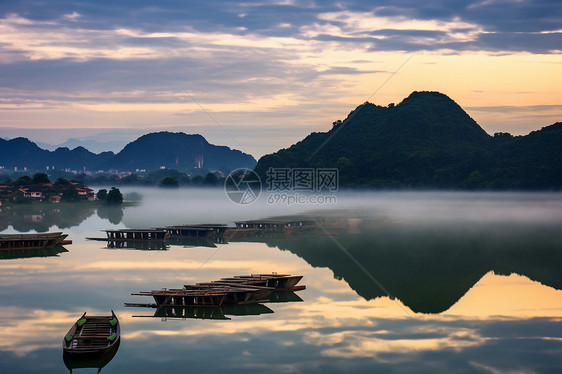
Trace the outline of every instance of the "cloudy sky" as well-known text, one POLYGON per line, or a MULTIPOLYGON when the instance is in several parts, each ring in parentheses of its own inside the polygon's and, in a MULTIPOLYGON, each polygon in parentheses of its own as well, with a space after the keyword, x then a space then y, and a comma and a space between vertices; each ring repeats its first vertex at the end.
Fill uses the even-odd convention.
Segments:
POLYGON ((221 0, 193 1, 81 1, 3 0, 0 4, 0 137, 25 136, 33 140, 59 144, 70 138, 104 141, 114 140, 131 141, 144 133, 163 130, 202 134, 211 142, 241 149, 257 157, 287 147, 313 131, 327 131, 334 120, 342 119, 359 104, 368 101, 378 104, 398 103, 416 89, 442 91, 458 103, 490 134, 501 130, 521 135, 562 120, 562 3, 558 0, 466 0, 421 2, 417 0, 343 1, 282 0, 241 1, 221 0))

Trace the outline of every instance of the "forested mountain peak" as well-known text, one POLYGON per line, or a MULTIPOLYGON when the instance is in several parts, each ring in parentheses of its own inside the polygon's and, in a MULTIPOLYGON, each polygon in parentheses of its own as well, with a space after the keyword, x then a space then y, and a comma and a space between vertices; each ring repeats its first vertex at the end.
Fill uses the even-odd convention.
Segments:
POLYGON ((346 187, 407 188, 451 188, 456 189, 477 188, 496 189, 562 188, 562 165, 554 161, 561 157, 553 155, 561 144, 557 129, 548 127, 524 137, 500 136, 493 137, 486 133, 460 106, 447 96, 439 92, 415 91, 397 105, 391 104, 385 107, 366 102, 355 109, 342 121, 336 120, 329 131, 314 133, 290 147, 262 157, 254 170, 265 179, 267 170, 272 167, 287 168, 335 168, 339 169, 340 185, 346 187), (538 181, 532 181, 532 173, 538 167, 545 174, 538 181))

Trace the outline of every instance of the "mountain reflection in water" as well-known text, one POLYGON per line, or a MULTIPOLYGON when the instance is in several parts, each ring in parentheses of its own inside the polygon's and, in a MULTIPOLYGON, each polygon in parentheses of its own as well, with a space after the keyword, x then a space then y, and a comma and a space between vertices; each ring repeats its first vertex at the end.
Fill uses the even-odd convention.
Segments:
POLYGON ((112 224, 116 225, 122 222, 124 214, 124 208, 117 206, 110 206, 96 205, 91 202, 75 203, 45 204, 35 206, 26 204, 9 206, 0 208, 0 231, 5 230, 11 225, 16 232, 26 232, 30 231, 43 232, 47 232, 51 227, 55 226, 61 229, 65 229, 77 226, 96 213, 99 218, 108 220, 112 224))
POLYGON ((454 223, 437 226, 418 224, 402 225, 380 228, 373 227, 361 228, 361 232, 351 234, 344 230, 331 230, 331 236, 320 233, 287 237, 267 238, 263 241, 268 245, 292 252, 305 260, 313 267, 326 267, 332 270, 336 278, 342 279, 361 296, 368 300, 387 296, 396 297, 416 313, 442 313, 453 305, 489 271, 502 275, 515 273, 559 290, 562 289, 562 274, 559 270, 562 266, 562 231, 558 225, 538 226, 507 224, 466 226, 454 223), (340 246, 344 247, 386 290, 378 286, 350 260, 340 246))

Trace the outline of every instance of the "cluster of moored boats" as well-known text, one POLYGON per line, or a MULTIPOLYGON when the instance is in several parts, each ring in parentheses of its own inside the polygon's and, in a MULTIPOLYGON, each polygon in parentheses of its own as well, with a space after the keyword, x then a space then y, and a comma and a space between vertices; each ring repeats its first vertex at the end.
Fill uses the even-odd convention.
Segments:
MULTIPOLYGON (((157 307, 157 316, 190 318, 226 318, 224 314, 250 314, 273 313, 270 309, 260 304, 270 302, 283 302, 287 295, 291 294, 299 301, 303 301, 293 292, 305 289, 305 285, 297 285, 303 276, 272 273, 243 275, 222 278, 218 280, 185 285, 178 289, 165 289, 139 292, 131 295, 151 296, 156 304, 144 304, 143 306, 157 307)), ((116 315, 112 310, 109 316, 90 316, 85 313, 75 322, 63 339, 63 359, 70 371, 75 368, 96 367, 100 370, 116 355, 120 342, 120 326, 116 315)), ((107 238, 86 238, 118 243, 125 242, 165 242, 172 238, 197 238, 213 236, 234 237, 235 235, 224 235, 229 232, 224 225, 187 225, 148 230, 130 229, 106 230, 107 238)), ((19 253, 23 250, 31 250, 55 248, 62 244, 72 244, 66 239, 67 235, 60 232, 36 234, 10 234, 0 235, 0 249, 3 253, 14 250, 19 253)), ((245 232, 259 229, 241 226, 230 230, 245 232)), ((139 304, 126 304, 124 306, 142 306, 139 304)), ((277 223, 269 226, 277 229, 277 223)))
MULTIPOLYGON (((131 294, 138 296, 152 296, 157 306, 179 306, 216 307, 226 304, 246 304, 267 302, 272 293, 280 291, 297 291, 305 289, 305 286, 298 286, 297 284, 303 276, 271 273, 272 274, 255 274, 230 277, 210 282, 203 282, 190 285, 185 285, 180 289, 166 289, 140 292, 131 294)), ((131 306, 136 304, 125 304, 131 306)))
MULTIPOLYGON (((269 274, 254 274, 229 277, 210 282, 203 282, 184 286, 180 289, 167 289, 135 293, 131 295, 152 296, 156 304, 142 306, 155 306, 165 316, 177 316, 177 309, 181 309, 182 317, 190 317, 189 310, 195 310, 194 318, 199 318, 202 310, 216 311, 227 306, 254 307, 261 307, 265 310, 249 311, 258 314, 272 311, 258 303, 281 301, 275 295, 281 295, 288 290, 298 298, 293 292, 305 289, 305 285, 297 285, 303 277, 299 275, 294 275, 271 273, 269 274)), ((85 313, 75 322, 63 339, 63 358, 66 365, 69 369, 84 367, 97 367, 98 371, 110 361, 116 353, 120 343, 120 324, 115 314, 112 310, 110 316, 89 316, 85 313)), ((215 318, 214 314, 202 313, 208 318, 215 318)), ((124 306, 141 306, 140 304, 126 304, 124 306)))

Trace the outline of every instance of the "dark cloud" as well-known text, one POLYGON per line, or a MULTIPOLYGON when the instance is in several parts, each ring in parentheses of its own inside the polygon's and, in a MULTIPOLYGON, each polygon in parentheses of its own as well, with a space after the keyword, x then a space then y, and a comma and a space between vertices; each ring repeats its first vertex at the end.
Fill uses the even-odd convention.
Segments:
POLYGON ((495 51, 495 50, 528 52, 537 53, 553 53, 562 50, 562 33, 535 33, 513 32, 504 32, 500 33, 488 33, 480 34, 474 48, 486 50, 495 51))
POLYGON ((376 11, 377 15, 409 18, 425 20, 431 20, 450 21, 458 18, 460 21, 482 26, 486 31, 507 32, 536 32, 561 30, 562 20, 558 15, 562 14, 562 3, 555 0, 524 0, 520 1, 500 0, 459 0, 455 1, 439 0, 428 2, 418 2, 411 0, 403 0, 393 1, 389 0, 377 3, 381 8, 376 11))
POLYGON ((378 30, 374 30, 368 34, 375 36, 406 37, 411 37, 434 38, 439 38, 444 37, 448 34, 444 31, 432 30, 425 30, 403 29, 382 29, 378 30))
POLYGON ((555 110, 562 111, 562 105, 532 105, 530 106, 483 106, 465 107, 466 110, 470 110, 483 112, 502 113, 529 112, 527 111, 536 112, 542 112, 551 110, 555 110))
POLYGON ((365 71, 357 69, 345 67, 334 67, 320 73, 323 75, 334 75, 341 74, 345 75, 362 74, 385 73, 388 73, 388 71, 374 71, 376 70, 365 71))
MULTIPOLYGON (((322 20, 319 14, 342 11, 361 12, 382 17, 449 22, 455 21, 471 24, 493 34, 483 34, 470 44, 460 43, 450 46, 460 49, 511 51, 526 51, 534 53, 546 53, 558 48, 562 43, 559 33, 548 36, 532 34, 562 29, 562 3, 554 0, 523 1, 489 0, 471 0, 422 2, 411 0, 383 0, 373 4, 362 1, 324 1, 320 2, 306 1, 283 5, 266 1, 252 2, 213 0, 203 2, 163 1, 156 4, 144 1, 124 1, 116 3, 112 1, 81 2, 63 1, 46 3, 40 0, 6 1, 0 15, 15 14, 37 21, 61 21, 65 26, 95 29, 111 29, 127 27, 148 32, 184 30, 187 26, 203 33, 220 31, 242 35, 250 33, 265 36, 301 37, 301 27, 316 25, 339 25, 343 27, 342 20, 322 20), (81 15, 73 20, 62 17, 75 12, 81 15)), ((431 40, 402 43, 397 40, 398 48, 391 43, 379 44, 379 48, 390 50, 435 50, 431 38, 443 38, 444 30, 395 30, 386 28, 370 31, 369 35, 395 38, 407 36, 425 37, 431 40)), ((341 42, 361 42, 356 39, 340 39, 341 42)), ((456 27, 452 32, 463 31, 456 27)))
POLYGON ((10 87, 10 94, 4 94, 11 103, 23 104, 32 100, 79 102, 120 102, 124 103, 141 102, 163 103, 185 100, 178 96, 192 94, 204 102, 208 100, 235 101, 242 101, 253 96, 269 97, 286 92, 289 86, 293 92, 305 90, 316 90, 313 81, 321 75, 332 74, 367 73, 348 68, 337 68, 322 72, 309 67, 292 66, 282 61, 291 59, 290 52, 237 48, 233 50, 214 51, 211 58, 201 58, 200 56, 172 58, 119 60, 99 59, 80 61, 69 59, 25 61, 14 64, 3 64, 3 72, 0 76, 0 87, 10 87), (143 94, 135 95, 134 90, 143 94))

